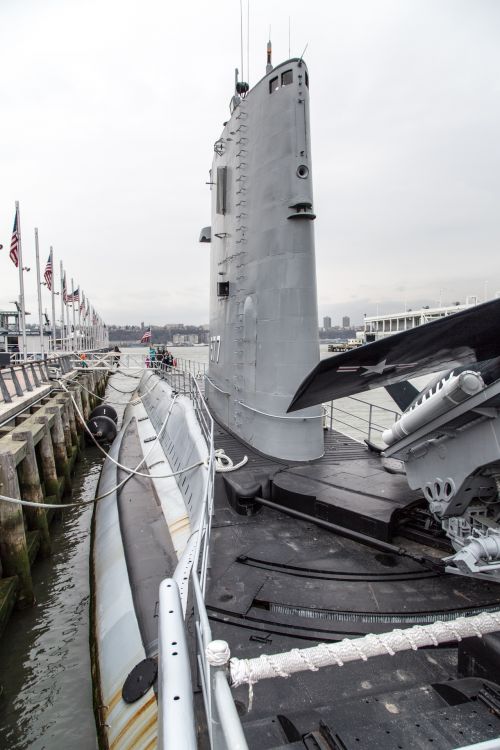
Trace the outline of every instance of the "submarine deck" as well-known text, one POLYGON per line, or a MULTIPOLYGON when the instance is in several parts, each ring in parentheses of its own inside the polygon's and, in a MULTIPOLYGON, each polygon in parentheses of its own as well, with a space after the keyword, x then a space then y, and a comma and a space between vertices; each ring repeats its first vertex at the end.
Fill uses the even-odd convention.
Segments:
MULTIPOLYGON (((422 542, 432 541, 428 520, 415 526, 415 517, 425 514, 419 494, 409 490, 403 475, 387 471, 382 459, 359 443, 334 431, 325 433, 325 457, 305 466, 274 461, 250 450, 219 425, 215 425, 215 444, 236 462, 248 455, 248 464, 233 473, 217 476, 206 605, 214 637, 228 641, 233 657, 246 658, 351 637, 431 622, 498 606, 500 585, 444 574, 435 551, 422 542), (345 528, 347 536, 318 526, 324 520, 345 528), (282 507, 285 512, 251 501, 259 495, 282 507), (298 510, 318 518, 303 520, 287 514, 298 510), (349 538, 349 531, 360 532, 373 540, 349 538)), ((246 687, 234 691, 249 747, 268 748, 437 748, 450 749, 500 734, 500 689, 493 676, 500 663, 500 642, 494 634, 478 642, 383 657, 374 660, 256 684, 251 711, 246 687)))

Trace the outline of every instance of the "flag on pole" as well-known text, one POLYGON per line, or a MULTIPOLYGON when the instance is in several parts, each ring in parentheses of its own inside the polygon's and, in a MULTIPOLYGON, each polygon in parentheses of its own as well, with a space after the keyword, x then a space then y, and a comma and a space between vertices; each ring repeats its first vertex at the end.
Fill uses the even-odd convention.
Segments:
POLYGON ((146 343, 150 342, 151 338, 151 326, 149 329, 145 331, 145 332, 141 338, 140 343, 146 343))
POLYGON ((53 267, 52 269, 52 256, 50 252, 47 262, 43 275, 45 280, 46 285, 49 291, 52 291, 53 267))
POLYGON ((63 288, 63 300, 64 304, 67 304, 68 300, 67 290, 66 279, 66 272, 64 272, 63 276, 63 280, 62 284, 63 288))
POLYGON ((80 310, 79 308, 80 314, 83 312, 84 312, 85 306, 85 296, 82 290, 82 294, 80 304, 80 310))
POLYGON ((79 300, 79 288, 75 289, 70 295, 67 296, 67 302, 72 302, 70 303, 78 302, 79 300))
POLYGON ((12 261, 17 268, 19 265, 19 242, 18 219, 17 208, 16 211, 14 223, 10 249, 9 256, 12 261))

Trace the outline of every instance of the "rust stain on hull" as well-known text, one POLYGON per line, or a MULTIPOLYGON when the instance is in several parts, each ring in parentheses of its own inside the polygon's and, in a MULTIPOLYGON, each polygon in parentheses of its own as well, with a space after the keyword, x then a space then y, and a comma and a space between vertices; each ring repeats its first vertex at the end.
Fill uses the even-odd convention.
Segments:
MULTIPOLYGON (((138 748, 142 748, 141 741, 147 741, 152 729, 156 726, 157 720, 157 716, 156 697, 153 691, 146 702, 141 701, 134 712, 122 727, 119 732, 110 744, 110 750, 122 750, 138 748)), ((154 731, 155 737, 148 742, 144 747, 155 747, 157 743, 156 730, 154 731)), ((107 713, 109 722, 111 712, 109 709, 107 713)), ((113 700, 117 697, 115 693, 113 700)), ((118 697, 121 698, 121 691, 118 697)))

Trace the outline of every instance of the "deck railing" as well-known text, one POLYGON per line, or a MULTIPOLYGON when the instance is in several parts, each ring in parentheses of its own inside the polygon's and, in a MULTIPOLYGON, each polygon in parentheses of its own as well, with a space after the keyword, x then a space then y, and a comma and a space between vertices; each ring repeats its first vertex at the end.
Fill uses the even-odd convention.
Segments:
POLYGON ((41 386, 50 384, 53 372, 57 371, 61 374, 65 374, 73 368, 72 360, 74 355, 67 354, 63 356, 8 366, 0 368, 0 404, 11 404, 17 398, 25 396, 41 386))
MULTIPOLYGON (((218 750, 247 750, 247 745, 226 676, 222 669, 211 667, 207 659, 206 648, 212 640, 211 630, 204 601, 209 561, 209 550, 214 497, 215 462, 214 441, 214 425, 196 377, 202 370, 196 369, 195 374, 157 362, 154 368, 159 376, 167 381, 175 393, 188 396, 193 403, 197 420, 208 447, 208 473, 205 495, 200 509, 196 543, 191 571, 191 598, 193 603, 198 677, 203 696, 209 738, 212 747, 218 750)), ((180 626, 184 627, 184 620, 177 586, 173 578, 163 582, 160 588, 159 627, 159 743, 160 750, 172 750, 179 746, 180 737, 184 748, 196 747, 193 730, 194 724, 194 712, 191 695, 187 695, 188 690, 186 681, 190 669, 187 649, 176 635, 180 626), (173 680, 179 688, 173 696, 171 688, 173 680), (176 644, 174 660, 172 648, 172 643, 176 644)))
POLYGON ((382 432, 390 427, 402 415, 398 411, 379 405, 368 402, 360 398, 351 396, 324 404, 326 422, 329 429, 335 429, 355 439, 382 443, 381 438, 382 432))
MULTIPOLYGON (((328 402, 323 404, 325 416, 325 426, 331 429, 335 429, 360 441, 366 439, 372 442, 381 442, 380 438, 383 431, 391 426, 400 417, 401 413, 394 409, 368 402, 358 397, 351 396, 328 402)), ((208 374, 208 364, 182 358, 177 358, 178 367, 191 374, 201 382, 208 374)))

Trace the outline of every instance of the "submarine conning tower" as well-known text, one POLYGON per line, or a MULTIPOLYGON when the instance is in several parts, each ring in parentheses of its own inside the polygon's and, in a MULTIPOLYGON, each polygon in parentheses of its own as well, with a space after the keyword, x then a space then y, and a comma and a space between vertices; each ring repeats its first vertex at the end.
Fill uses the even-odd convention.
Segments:
POLYGON ((236 92, 231 101, 231 116, 215 145, 210 181, 212 193, 212 225, 202 231, 200 241, 211 241, 210 308, 210 350, 206 393, 211 410, 219 421, 249 445, 270 456, 291 460, 312 460, 323 455, 323 440, 321 407, 310 408, 288 415, 286 410, 297 387, 319 360, 318 322, 313 220, 313 200, 309 116, 309 80, 307 68, 302 59, 291 59, 272 69, 249 91, 247 84, 236 82, 236 92))

